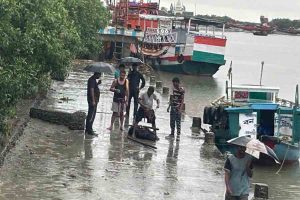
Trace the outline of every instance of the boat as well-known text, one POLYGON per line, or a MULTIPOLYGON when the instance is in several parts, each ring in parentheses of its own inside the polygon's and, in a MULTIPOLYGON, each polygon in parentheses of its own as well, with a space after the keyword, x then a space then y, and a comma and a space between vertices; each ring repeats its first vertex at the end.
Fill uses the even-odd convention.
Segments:
POLYGON ((140 41, 139 52, 145 61, 145 62, 150 64, 154 69, 175 73, 193 75, 201 75, 212 76, 217 72, 220 66, 224 65, 226 61, 224 58, 226 42, 227 40, 224 34, 224 24, 219 22, 202 18, 191 17, 193 18, 152 15, 140 15, 140 18, 146 21, 151 21, 158 22, 158 27, 148 27, 145 29, 144 36, 140 41), (216 34, 215 26, 219 26, 223 27, 220 34, 216 34))
POLYGON ((107 27, 98 31, 104 44, 105 54, 104 58, 118 60, 126 56, 132 55, 140 58, 155 69, 175 73, 194 75, 202 75, 211 76, 217 72, 220 66, 225 65, 224 53, 225 55, 226 38, 224 34, 225 25, 219 22, 201 18, 177 16, 164 16, 158 15, 158 3, 133 2, 125 0, 121 0, 108 4, 112 14, 112 23, 107 27))
POLYGON ((253 32, 253 35, 262 36, 267 36, 268 34, 268 32, 264 31, 257 31, 253 32))
MULTIPOLYGON (((210 106, 205 107, 204 111, 203 122, 210 125, 210 129, 215 135, 215 143, 217 147, 222 153, 228 152, 233 152, 232 146, 228 145, 226 141, 236 137, 246 135, 259 140, 272 149, 273 149, 279 159, 283 163, 291 163, 299 161, 300 151, 299 143, 300 139, 300 110, 298 100, 298 85, 296 88, 295 102, 293 102, 278 98, 279 88, 277 87, 270 87, 259 85, 233 85, 230 87, 226 87, 226 95, 219 98, 212 102, 210 106)), ((259 160, 262 163, 271 163, 267 156, 261 156, 259 160)))

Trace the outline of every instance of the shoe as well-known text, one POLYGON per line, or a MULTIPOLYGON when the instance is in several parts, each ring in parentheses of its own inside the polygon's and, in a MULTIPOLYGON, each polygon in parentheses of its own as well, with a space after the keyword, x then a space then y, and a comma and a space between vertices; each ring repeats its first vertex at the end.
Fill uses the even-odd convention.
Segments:
POLYGON ((87 131, 85 132, 87 135, 98 136, 98 134, 96 134, 92 129, 91 131, 87 131))
POLYGON ((176 140, 176 141, 180 141, 180 135, 177 135, 176 140))
POLYGON ((168 139, 174 139, 174 134, 169 134, 169 135, 164 138, 168 139))

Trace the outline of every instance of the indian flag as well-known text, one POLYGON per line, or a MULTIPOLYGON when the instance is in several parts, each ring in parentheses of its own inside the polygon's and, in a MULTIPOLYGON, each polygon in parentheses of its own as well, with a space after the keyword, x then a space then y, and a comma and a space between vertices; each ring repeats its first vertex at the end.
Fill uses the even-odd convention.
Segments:
POLYGON ((223 65, 224 64, 225 64, 224 56, 225 52, 226 40, 227 39, 202 36, 195 36, 194 41, 193 53, 192 58, 193 61, 210 63, 223 65))

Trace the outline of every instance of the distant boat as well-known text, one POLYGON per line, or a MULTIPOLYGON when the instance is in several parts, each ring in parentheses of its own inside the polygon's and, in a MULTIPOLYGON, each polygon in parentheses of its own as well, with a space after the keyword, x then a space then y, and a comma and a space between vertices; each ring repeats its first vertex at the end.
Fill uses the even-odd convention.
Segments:
POLYGON ((252 35, 262 36, 266 36, 269 34, 265 31, 256 31, 252 33, 254 34, 252 35))
MULTIPOLYGON (((203 123, 211 125, 211 129, 215 135, 215 144, 221 152, 233 151, 233 148, 226 141, 239 136, 248 135, 259 140, 268 146, 274 151, 281 162, 288 163, 299 162, 300 150, 299 144, 300 140, 300 109, 298 105, 298 85, 296 91, 296 103, 278 98, 279 88, 273 87, 268 87, 257 85, 238 85, 227 88, 227 97, 229 88, 232 98, 227 98, 224 96, 216 100, 209 106, 204 109, 203 123)), ((267 163, 266 161, 271 161, 265 156, 261 156, 259 160, 260 162, 267 163)))

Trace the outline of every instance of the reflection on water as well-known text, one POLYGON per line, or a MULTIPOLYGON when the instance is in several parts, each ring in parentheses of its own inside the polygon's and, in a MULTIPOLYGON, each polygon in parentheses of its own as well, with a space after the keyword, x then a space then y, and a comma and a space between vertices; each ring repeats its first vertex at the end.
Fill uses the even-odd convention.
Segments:
POLYGON ((217 82, 215 78, 203 76, 205 77, 194 76, 175 74, 164 72, 159 72, 156 76, 163 81, 163 86, 167 87, 172 88, 172 79, 176 76, 180 78, 182 86, 185 88, 185 95, 186 113, 191 116, 202 116, 203 109, 207 105, 212 101, 225 93, 224 85, 225 83, 221 83, 217 82))
POLYGON ((299 199, 300 195, 300 172, 299 163, 295 163, 293 164, 287 165, 282 168, 282 169, 278 174, 276 173, 280 167, 279 165, 271 167, 263 166, 255 166, 255 171, 254 175, 253 182, 260 182, 265 183, 269 185, 269 193, 270 199, 292 199, 294 200, 299 199))

